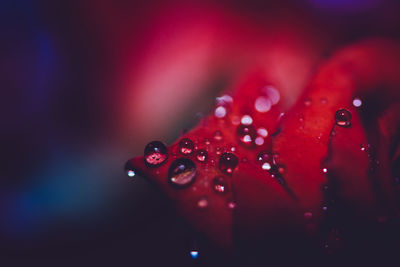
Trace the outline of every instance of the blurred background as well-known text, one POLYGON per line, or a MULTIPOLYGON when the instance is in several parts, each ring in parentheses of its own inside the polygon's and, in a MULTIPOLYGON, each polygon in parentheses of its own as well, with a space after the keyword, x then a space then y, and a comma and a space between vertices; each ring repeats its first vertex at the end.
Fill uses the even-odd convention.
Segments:
POLYGON ((5 0, 0 3, 1 36, 0 49, 1 86, 2 90, 1 118, 2 162, 0 186, 0 262, 7 266, 80 265, 153 266, 167 262, 188 266, 207 265, 225 265, 229 259, 221 255, 188 227, 162 195, 141 177, 129 178, 124 174, 123 166, 127 159, 141 154, 146 143, 155 139, 170 143, 177 139, 183 130, 195 125, 201 114, 207 114, 218 94, 233 87, 240 77, 254 70, 261 71, 282 90, 289 104, 293 103, 318 64, 339 47, 366 37, 382 36, 400 38, 400 0, 361 0, 201 1, 55 1, 5 0), (193 259, 189 253, 194 248, 199 250, 199 258, 193 259))

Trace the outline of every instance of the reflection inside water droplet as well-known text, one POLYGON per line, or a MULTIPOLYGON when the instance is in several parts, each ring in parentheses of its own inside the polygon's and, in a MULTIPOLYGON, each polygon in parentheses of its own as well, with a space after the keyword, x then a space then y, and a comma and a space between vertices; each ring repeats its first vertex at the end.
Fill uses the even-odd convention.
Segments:
POLYGON ((153 141, 146 145, 144 152, 144 157, 146 166, 151 167, 157 167, 164 163, 168 157, 168 150, 167 148, 162 142, 158 141, 153 141))
POLYGON ((176 188, 184 188, 190 185, 191 184, 195 181, 196 173, 197 173, 196 166, 192 160, 184 158, 181 158, 174 161, 169 168, 168 177, 169 184, 176 188))

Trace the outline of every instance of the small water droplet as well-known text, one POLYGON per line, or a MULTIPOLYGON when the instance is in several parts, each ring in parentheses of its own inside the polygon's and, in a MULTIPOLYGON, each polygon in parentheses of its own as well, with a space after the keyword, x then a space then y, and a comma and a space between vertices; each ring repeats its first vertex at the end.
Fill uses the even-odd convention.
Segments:
POLYGON ((322 171, 325 175, 328 171, 328 169, 326 168, 322 168, 322 171))
POLYGON ((257 157, 257 161, 261 164, 262 164, 269 161, 271 157, 270 157, 269 153, 265 151, 260 151, 262 152, 258 153, 257 157))
POLYGON ((249 125, 250 126, 243 125, 239 125, 236 132, 238 136, 239 140, 239 141, 241 144, 246 146, 249 147, 253 146, 254 143, 253 143, 256 137, 256 132, 253 126, 249 125))
POLYGON ((273 105, 277 104, 279 102, 280 98, 280 94, 278 90, 273 86, 268 85, 270 86, 265 86, 263 89, 263 93, 267 95, 273 105))
POLYGON ((146 145, 144 152, 144 157, 146 166, 151 167, 157 167, 164 163, 168 157, 168 150, 167 148, 162 142, 158 141, 153 141, 146 145))
POLYGON ((250 125, 254 122, 253 121, 252 117, 248 115, 244 115, 241 119, 241 123, 244 125, 250 125))
POLYGON ((233 102, 233 98, 231 96, 224 94, 226 95, 223 95, 219 97, 216 98, 217 105, 218 104, 220 105, 225 104, 229 104, 233 102))
POLYGON ((257 137, 255 140, 255 144, 259 146, 263 145, 264 143, 264 138, 262 137, 257 137))
POLYGON ((228 208, 232 210, 236 208, 237 206, 237 204, 235 202, 231 201, 230 200, 227 204, 228 208))
POLYGON ((345 109, 340 109, 336 111, 335 116, 335 120, 337 125, 343 127, 349 127, 351 124, 351 119, 352 117, 351 112, 345 109))
POLYGON ((192 153, 194 150, 194 144, 192 140, 188 138, 183 138, 179 143, 179 149, 180 153, 184 155, 188 155, 192 153))
POLYGON ((236 146, 232 145, 230 148, 230 150, 231 152, 235 152, 237 150, 236 146))
POLYGON ((208 207, 209 203, 208 204, 208 199, 205 197, 201 197, 197 202, 197 207, 201 209, 204 209, 208 207))
POLYGON ((220 176, 213 178, 213 184, 212 182, 213 189, 215 192, 223 194, 228 192, 228 183, 225 178, 226 177, 220 176))
POLYGON ((325 105, 327 103, 327 99, 326 98, 322 98, 321 100, 321 104, 325 105))
POLYGON ((268 136, 268 131, 264 128, 258 128, 257 130, 257 134, 265 138, 266 137, 268 136))
POLYGON ((204 138, 206 139, 203 139, 203 143, 206 145, 210 145, 210 140, 208 138, 204 138))
POLYGON ((218 130, 214 132, 213 137, 215 140, 220 141, 223 139, 223 135, 221 131, 218 130))
POLYGON ((208 157, 208 154, 206 150, 202 149, 201 149, 197 151, 196 154, 196 159, 201 162, 203 162, 203 163, 207 161, 208 157))
POLYGON ((262 169, 265 170, 271 170, 271 166, 270 163, 266 162, 262 164, 262 169))
POLYGON ((254 105, 255 105, 255 109, 259 112, 263 113, 268 112, 271 108, 272 103, 271 102, 269 98, 262 96, 261 96, 257 98, 254 105))
POLYGON ((227 112, 226 108, 223 106, 217 106, 214 112, 215 117, 220 118, 224 118, 226 116, 227 112))
POLYGON ((225 152, 220 156, 219 163, 219 169, 224 173, 231 175, 238 164, 238 160, 237 156, 231 153, 227 152, 225 152))
POLYGON ((304 105, 307 106, 311 106, 312 102, 311 98, 306 98, 304 101, 304 105))
POLYGON ((190 252, 190 256, 194 259, 197 259, 199 255, 199 251, 195 250, 191 250, 190 252))
POLYGON ((131 163, 130 162, 129 160, 125 165, 125 173, 130 177, 134 177, 136 174, 131 163))
POLYGON ((322 210, 325 211, 329 210, 328 209, 328 207, 326 206, 322 206, 322 210))
POLYGON ((362 104, 362 100, 359 98, 354 98, 352 103, 354 107, 360 107, 362 104))
POLYGON ((179 158, 174 161, 169 168, 168 177, 169 184, 176 188, 184 188, 192 184, 195 180, 196 174, 197 172, 195 163, 192 160, 184 158, 179 158))

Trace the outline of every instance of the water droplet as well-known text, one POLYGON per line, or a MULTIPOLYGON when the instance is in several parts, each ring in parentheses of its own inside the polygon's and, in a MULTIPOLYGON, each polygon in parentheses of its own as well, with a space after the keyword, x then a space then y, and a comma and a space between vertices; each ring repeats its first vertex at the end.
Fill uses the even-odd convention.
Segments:
POLYGON ((193 141, 188 138, 183 138, 179 143, 179 150, 181 154, 187 155, 191 154, 194 150, 194 145, 193 141))
POLYGON ((280 94, 278 90, 275 87, 271 86, 265 86, 263 89, 263 93, 267 95, 273 105, 277 104, 279 102, 280 98, 280 94))
POLYGON ((262 164, 269 161, 271 157, 270 156, 268 153, 269 152, 264 151, 260 151, 262 152, 258 153, 257 157, 257 161, 261 164, 262 164))
POLYGON ((206 162, 208 158, 208 154, 206 150, 202 149, 201 149, 197 151, 196 154, 196 159, 201 162, 206 162))
POLYGON ((220 106, 216 107, 216 108, 214 112, 215 117, 220 118, 224 118, 226 116, 227 112, 225 107, 223 106, 220 106))
POLYGON ((313 215, 311 212, 305 212, 304 214, 304 218, 307 219, 311 219, 313 215))
POLYGON ((190 255, 193 259, 197 259, 199 255, 199 252, 196 250, 192 250, 190 251, 190 255))
POLYGON ((217 104, 221 105, 222 104, 229 104, 233 102, 233 98, 231 96, 224 94, 226 95, 223 95, 219 97, 216 98, 216 100, 217 104))
POLYGON ((257 98, 255 102, 255 109, 259 112, 263 113, 268 112, 271 108, 272 103, 271 102, 269 98, 262 96, 261 96, 257 98))
POLYGON ((326 98, 322 98, 321 100, 321 104, 325 105, 327 103, 327 99, 326 98))
POLYGON ((219 167, 222 172, 227 174, 230 175, 231 175, 238 164, 238 160, 237 156, 231 153, 227 152, 225 152, 220 156, 219 163, 219 167))
POLYGON ((271 166, 270 163, 266 162, 262 164, 262 169, 265 170, 271 170, 271 166))
POLYGON ((255 144, 259 146, 263 145, 264 143, 264 138, 262 137, 257 137, 255 140, 255 144))
POLYGON ((352 117, 351 112, 345 109, 340 109, 336 111, 335 116, 335 120, 337 125, 343 127, 349 127, 351 124, 351 119, 352 117))
POLYGON ((248 115, 244 115, 241 119, 241 123, 244 125, 250 125, 254 122, 253 121, 252 117, 248 115))
POLYGON ((237 150, 236 146, 232 145, 231 144, 230 150, 231 152, 235 152, 237 150))
POLYGON ((252 146, 256 136, 256 132, 253 126, 249 125, 250 126, 240 125, 237 128, 237 134, 239 138, 239 142, 243 145, 250 147, 252 146))
POLYGON ((362 100, 359 98, 354 98, 352 103, 354 107, 360 107, 362 104, 362 100))
POLYGON ((237 204, 235 202, 231 201, 230 200, 227 204, 228 208, 232 210, 236 208, 237 206, 237 204))
POLYGON ((264 128, 258 128, 257 130, 257 134, 265 138, 266 137, 268 136, 268 131, 264 128))
POLYGON ((225 178, 226 177, 220 176, 213 178, 213 189, 215 192, 223 194, 228 192, 228 183, 225 178))
POLYGON ((176 188, 184 188, 188 186, 194 182, 195 180, 196 174, 197 172, 195 163, 192 160, 184 158, 179 158, 181 159, 176 159, 171 165, 169 169, 168 176, 168 180, 170 184, 176 188))
POLYGON ((322 168, 322 171, 325 175, 328 171, 328 169, 326 168, 322 168))
POLYGON ((207 208, 209 203, 208 204, 208 199, 205 197, 201 197, 197 202, 197 207, 201 209, 203 209, 207 208))
POLYGON ((327 206, 323 206, 322 209, 323 211, 327 211, 328 209, 328 207, 327 206))
POLYGON ((125 173, 130 177, 134 177, 136 174, 131 163, 130 162, 129 160, 125 165, 125 173))
POLYGON ((312 102, 311 98, 306 98, 304 101, 304 105, 306 106, 310 106, 312 103, 312 102))
POLYGON ((206 145, 210 145, 210 140, 208 138, 204 138, 206 139, 203 139, 204 144, 206 145))
POLYGON ((218 130, 214 132, 213 137, 215 140, 219 141, 223 139, 223 135, 221 131, 218 130))
POLYGON ((167 148, 162 142, 158 141, 153 141, 146 145, 144 152, 144 157, 146 166, 151 167, 157 167, 164 163, 168 157, 168 150, 167 148))

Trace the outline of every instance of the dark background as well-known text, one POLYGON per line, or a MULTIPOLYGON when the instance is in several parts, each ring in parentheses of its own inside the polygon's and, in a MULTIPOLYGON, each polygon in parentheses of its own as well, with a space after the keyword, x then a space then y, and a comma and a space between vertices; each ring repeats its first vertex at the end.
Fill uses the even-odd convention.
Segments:
MULTIPOLYGON (((6 1, 0 3, 1 37, 0 47, 1 89, 1 120, 2 162, 0 186, 0 258, 1 266, 17 265, 36 266, 50 265, 55 266, 111 265, 115 266, 198 265, 226 265, 231 262, 226 255, 222 255, 185 224, 164 197, 145 180, 139 177, 132 180, 123 173, 123 165, 131 156, 140 155, 147 141, 158 139, 169 143, 177 138, 182 130, 195 124, 197 112, 206 112, 212 104, 215 95, 225 87, 226 81, 236 72, 226 68, 231 59, 214 51, 214 44, 224 50, 240 38, 241 32, 220 22, 227 18, 239 28, 254 25, 255 31, 274 29, 276 23, 296 32, 299 21, 304 23, 300 32, 307 32, 307 40, 317 47, 314 57, 323 57, 339 46, 370 36, 385 36, 398 38, 400 34, 400 1, 370 0, 246 1, 201 1, 197 2, 177 1, 6 1), (217 26, 229 31, 225 40, 217 43, 214 30, 217 26), (190 259, 189 252, 194 246, 195 239, 201 256, 196 260, 190 259), (193 57, 188 65, 182 56, 187 54, 193 57), (186 67, 173 64, 176 60, 186 67)), ((262 42, 253 37, 253 43, 262 42)))

